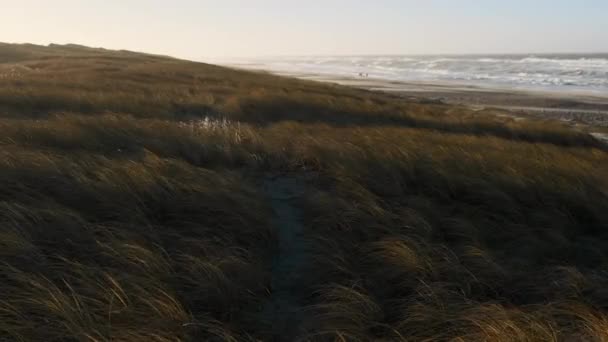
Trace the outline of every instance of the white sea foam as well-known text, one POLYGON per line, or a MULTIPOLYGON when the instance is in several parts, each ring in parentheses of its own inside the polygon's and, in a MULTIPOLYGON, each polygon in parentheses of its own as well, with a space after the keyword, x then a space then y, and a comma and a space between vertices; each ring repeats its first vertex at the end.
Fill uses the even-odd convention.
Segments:
POLYGON ((553 90, 583 90, 608 93, 608 54, 598 54, 594 55, 538 55, 498 56, 357 56, 337 57, 333 56, 313 57, 289 57, 255 60, 257 67, 280 72, 307 73, 342 76, 357 76, 361 73, 377 78, 400 81, 445 81, 483 86, 496 86, 518 88, 543 88, 553 90))

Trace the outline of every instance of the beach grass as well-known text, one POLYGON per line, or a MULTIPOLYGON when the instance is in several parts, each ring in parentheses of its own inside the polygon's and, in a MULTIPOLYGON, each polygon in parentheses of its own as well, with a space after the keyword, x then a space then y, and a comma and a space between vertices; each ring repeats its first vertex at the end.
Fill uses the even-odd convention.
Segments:
POLYGON ((608 341, 608 148, 586 133, 550 120, 520 120, 476 113, 463 106, 417 103, 389 94, 232 69, 152 55, 70 46, 1 45, 0 50, 0 281, 0 340, 31 341, 257 341, 261 340, 344 341, 430 341, 441 340, 544 341, 608 341), (299 319, 283 332, 274 327, 267 303, 276 301, 274 265, 282 243, 273 202, 263 184, 268 177, 303 180, 305 191, 289 202, 303 224, 307 257, 296 265, 299 276, 292 286, 299 319))

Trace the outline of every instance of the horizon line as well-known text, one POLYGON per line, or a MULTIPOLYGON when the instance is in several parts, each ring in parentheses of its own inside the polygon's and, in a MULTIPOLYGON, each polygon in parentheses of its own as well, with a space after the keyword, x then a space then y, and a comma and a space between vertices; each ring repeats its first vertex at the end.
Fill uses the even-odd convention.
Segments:
POLYGON ((87 48, 100 49, 119 51, 127 51, 137 53, 161 55, 163 56, 196 61, 201 58, 209 58, 213 59, 224 58, 278 58, 301 57, 391 57, 402 56, 416 57, 439 56, 456 56, 460 57, 469 56, 569 56, 585 56, 604 55, 608 57, 608 51, 604 51, 568 52, 564 51, 554 52, 475 52, 471 53, 461 52, 433 53, 332 53, 324 54, 311 53, 295 54, 290 53, 249 55, 212 55, 196 57, 182 57, 175 54, 164 52, 155 52, 143 50, 122 47, 118 48, 110 48, 102 46, 96 46, 73 42, 67 43, 62 43, 50 42, 45 44, 25 42, 7 42, 5 41, 0 43, 20 45, 35 45, 45 47, 51 47, 52 45, 65 46, 73 45, 87 48))

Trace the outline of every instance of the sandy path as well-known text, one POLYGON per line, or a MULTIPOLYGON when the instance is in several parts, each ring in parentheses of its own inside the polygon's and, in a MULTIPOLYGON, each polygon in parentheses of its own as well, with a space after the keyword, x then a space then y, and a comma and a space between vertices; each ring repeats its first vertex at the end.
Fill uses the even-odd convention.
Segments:
POLYGON ((274 214, 272 222, 278 232, 279 249, 272 266, 271 296, 264 310, 272 324, 272 333, 274 341, 293 341, 298 333, 298 328, 303 316, 303 311, 298 293, 299 280, 302 275, 300 271, 308 259, 306 243, 303 236, 304 230, 301 211, 294 202, 303 195, 305 188, 305 177, 297 176, 281 175, 266 177, 263 184, 264 190, 270 200, 274 214))

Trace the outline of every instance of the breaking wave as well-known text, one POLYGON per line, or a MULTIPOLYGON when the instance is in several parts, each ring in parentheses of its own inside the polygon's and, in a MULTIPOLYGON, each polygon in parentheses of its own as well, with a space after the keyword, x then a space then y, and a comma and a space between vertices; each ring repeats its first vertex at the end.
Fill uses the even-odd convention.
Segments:
POLYGON ((487 86, 522 88, 542 88, 554 90, 587 90, 601 92, 608 91, 608 55, 604 54, 594 55, 564 55, 472 56, 382 56, 296 57, 256 60, 257 65, 263 68, 280 72, 304 73, 341 76, 357 76, 361 73, 377 78, 400 81, 440 81, 487 86))

